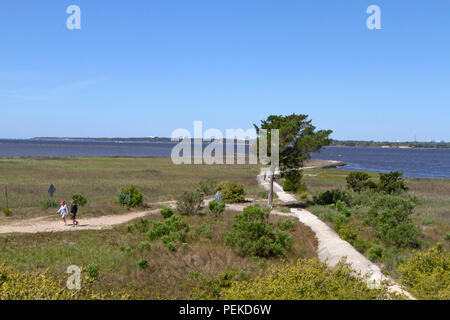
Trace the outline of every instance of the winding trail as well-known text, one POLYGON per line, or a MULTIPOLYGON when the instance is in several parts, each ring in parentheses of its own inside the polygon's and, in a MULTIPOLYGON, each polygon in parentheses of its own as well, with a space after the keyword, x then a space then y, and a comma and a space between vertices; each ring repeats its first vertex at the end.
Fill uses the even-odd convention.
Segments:
POLYGON ((70 217, 66 218, 69 225, 65 226, 59 216, 55 214, 56 215, 23 220, 4 225, 0 225, 0 234, 17 233, 32 233, 55 232, 71 231, 90 230, 95 230, 110 229, 114 226, 127 222, 134 219, 144 217, 153 214, 159 213, 159 208, 151 211, 133 212, 125 214, 115 215, 107 215, 99 217, 86 218, 82 218, 79 220, 80 224, 74 228, 71 223, 70 217))
MULTIPOLYGON (((383 274, 380 268, 355 249, 350 243, 340 238, 336 232, 312 213, 303 209, 291 208, 291 215, 296 217, 305 225, 311 228, 316 235, 318 242, 318 254, 319 260, 326 263, 329 267, 333 267, 344 259, 351 264, 351 268, 358 274, 368 276, 367 282, 370 287, 378 287, 382 281, 387 281, 390 283, 389 288, 390 292, 400 293, 405 295, 410 299, 415 299, 411 294, 402 289, 400 285, 396 283, 393 279, 383 274)), ((280 185, 274 182, 274 191, 282 202, 289 203, 293 203, 298 202, 296 198, 282 189, 280 185)), ((269 182, 264 180, 263 176, 260 174, 257 178, 260 185, 267 190, 270 188, 269 182)))

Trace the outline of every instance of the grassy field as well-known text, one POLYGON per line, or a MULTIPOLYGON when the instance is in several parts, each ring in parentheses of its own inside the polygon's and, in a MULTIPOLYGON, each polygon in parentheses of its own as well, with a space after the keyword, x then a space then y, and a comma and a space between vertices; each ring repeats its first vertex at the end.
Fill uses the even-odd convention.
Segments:
MULTIPOLYGON (((8 186, 9 206, 12 211, 12 215, 6 218, 0 213, 0 223, 6 219, 18 219, 48 215, 57 210, 46 210, 41 207, 41 201, 49 199, 47 191, 51 183, 56 187, 55 199, 58 203, 62 200, 70 201, 73 194, 80 193, 87 198, 89 204, 81 210, 80 215, 95 215, 121 213, 127 209, 113 203, 118 188, 134 185, 144 193, 146 204, 151 205, 157 202, 176 199, 184 191, 191 191, 195 189, 201 179, 210 178, 215 178, 219 181, 224 180, 230 180, 245 184, 247 197, 255 197, 260 190, 257 185, 256 176, 259 170, 257 166, 243 165, 173 165, 169 158, 70 158, 68 159, 0 159, 0 186, 8 186)), ((6 207, 3 190, 0 197, 0 208, 6 207)))
MULTIPOLYGON (((236 270, 239 279, 248 279, 271 265, 283 263, 283 260, 294 263, 298 257, 315 258, 317 245, 313 232, 296 220, 294 229, 290 232, 294 239, 292 248, 284 257, 265 260, 239 256, 229 247, 224 244, 225 233, 231 229, 235 212, 225 212, 222 218, 216 218, 210 215, 183 217, 191 227, 186 241, 189 245, 188 249, 179 248, 173 252, 165 248, 160 240, 151 241, 149 250, 138 249, 140 243, 148 240, 143 232, 134 227, 137 221, 110 230, 31 234, 26 235, 14 234, 0 239, 0 261, 7 261, 8 265, 22 272, 41 272, 48 269, 51 275, 57 279, 67 279, 66 269, 70 264, 86 268, 88 265, 95 264, 99 267, 99 278, 95 283, 94 289, 101 292, 125 290, 134 298, 151 299, 187 299, 194 288, 202 285, 205 281, 217 278, 221 274, 236 270), (140 259, 148 260, 148 268, 144 270, 139 268, 137 264, 140 259), (132 226, 130 231, 128 225, 132 226)), ((271 224, 276 225, 278 220, 287 218, 271 217, 271 224)), ((159 215, 150 217, 150 221, 159 221, 163 218, 159 215)))

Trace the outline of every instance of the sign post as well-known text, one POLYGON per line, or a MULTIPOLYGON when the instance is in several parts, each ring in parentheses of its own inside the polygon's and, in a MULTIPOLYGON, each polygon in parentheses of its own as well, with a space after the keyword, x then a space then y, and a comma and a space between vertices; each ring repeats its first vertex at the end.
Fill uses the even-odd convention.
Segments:
POLYGON ((48 192, 51 198, 51 208, 53 208, 53 201, 54 203, 53 199, 54 191, 55 193, 56 189, 52 183, 48 190, 48 192))

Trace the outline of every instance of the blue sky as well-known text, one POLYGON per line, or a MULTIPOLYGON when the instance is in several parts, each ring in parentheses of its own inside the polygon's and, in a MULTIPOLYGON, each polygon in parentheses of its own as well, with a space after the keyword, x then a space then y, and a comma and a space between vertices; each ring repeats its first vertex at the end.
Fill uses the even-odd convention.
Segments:
POLYGON ((169 136, 175 128, 185 128, 193 132, 193 120, 202 120, 204 128, 246 128, 271 114, 308 113, 318 128, 334 130, 333 139, 406 140, 450 140, 450 0, 371 1, 359 0, 331 1, 267 0, 137 0, 133 1, 89 0, 28 1, 17 0, 0 2, 0 138, 25 138, 39 136, 96 137, 114 137, 169 136), (67 30, 66 25, 66 9, 71 3, 81 7, 81 30, 67 30), (382 30, 367 30, 367 7, 372 4, 380 5, 382 30))

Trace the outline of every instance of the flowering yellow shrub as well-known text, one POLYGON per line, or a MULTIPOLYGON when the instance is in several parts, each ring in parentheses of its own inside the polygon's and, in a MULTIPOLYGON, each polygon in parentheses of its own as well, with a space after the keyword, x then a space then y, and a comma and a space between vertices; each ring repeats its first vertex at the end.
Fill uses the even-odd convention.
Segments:
POLYGON ((299 259, 295 265, 287 264, 272 266, 266 274, 262 274, 248 281, 234 281, 230 287, 222 289, 221 295, 221 299, 240 300, 329 300, 340 299, 355 300, 359 299, 366 300, 400 298, 389 293, 385 284, 376 289, 369 289, 364 279, 360 277, 355 277, 348 265, 342 263, 331 269, 316 259, 299 259))
POLYGON ((426 252, 417 251, 414 255, 403 264, 399 266, 398 271, 401 276, 401 281, 416 297, 424 299, 433 299, 450 300, 450 253, 443 250, 441 245, 437 245, 426 252))
POLYGON ((99 294, 94 292, 91 287, 92 282, 86 281, 81 290, 68 290, 61 281, 54 280, 46 273, 37 274, 23 273, 16 272, 4 263, 0 265, 0 300, 58 300, 89 299, 127 299, 131 298, 127 294, 117 293, 99 294))

